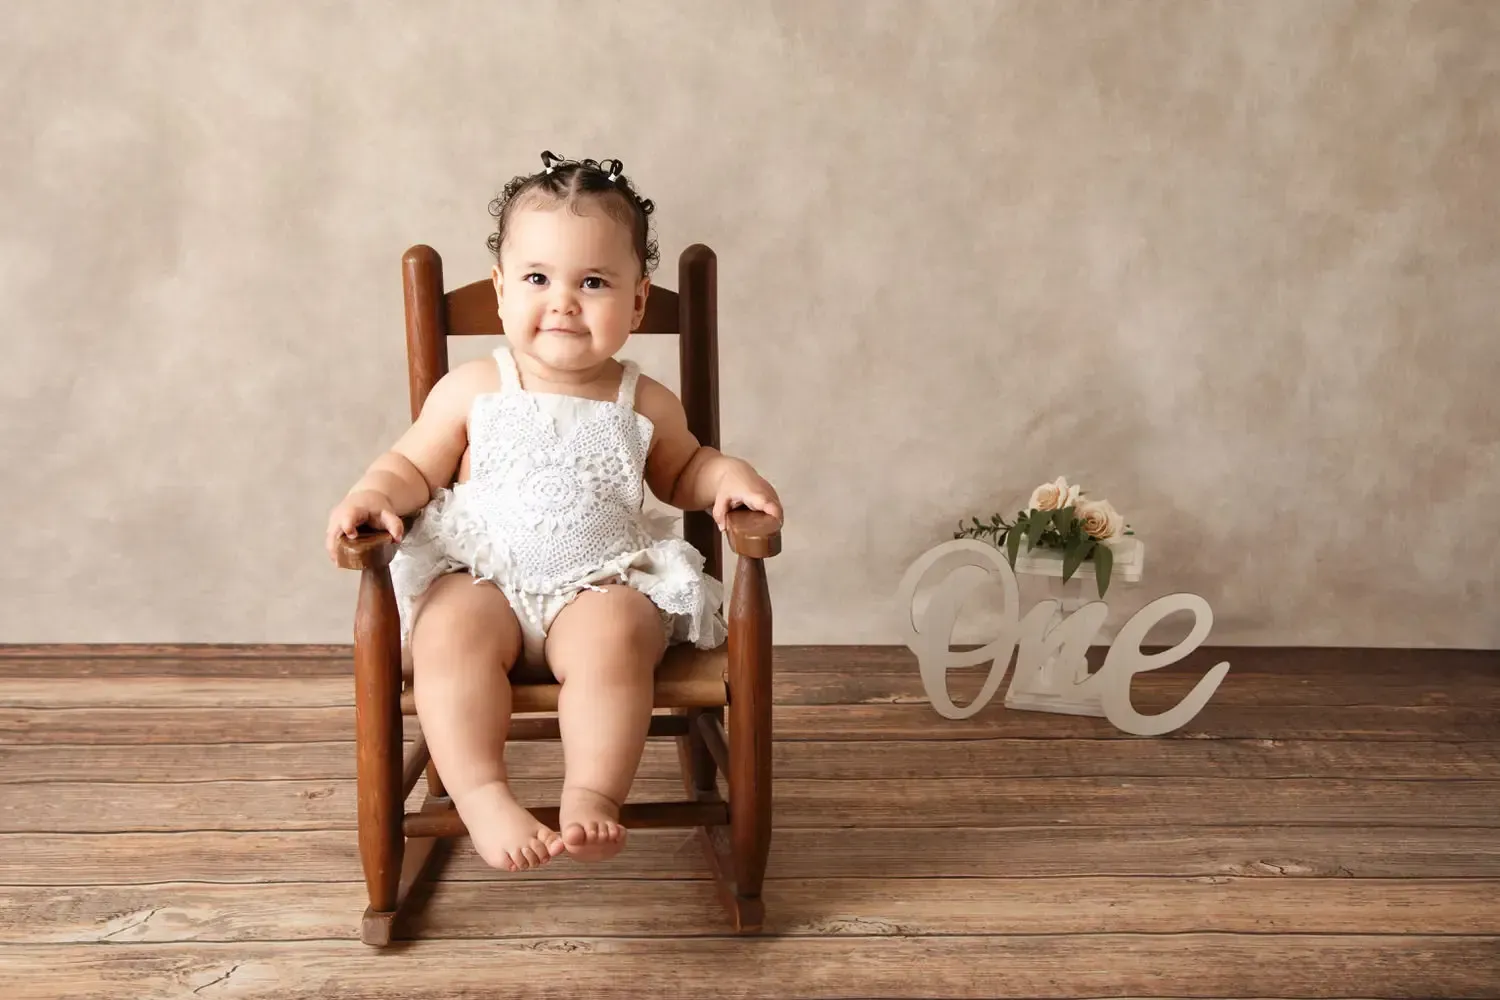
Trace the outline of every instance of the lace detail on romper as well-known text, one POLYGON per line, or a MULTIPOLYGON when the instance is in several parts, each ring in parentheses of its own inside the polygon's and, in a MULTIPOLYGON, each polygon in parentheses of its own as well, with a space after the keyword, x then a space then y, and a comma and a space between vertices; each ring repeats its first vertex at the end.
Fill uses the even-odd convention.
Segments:
POLYGON ((670 641, 688 641, 708 649, 723 643, 722 586, 703 572, 702 554, 644 511, 644 467, 655 426, 633 408, 639 366, 627 360, 616 400, 608 402, 524 391, 513 355, 503 346, 494 352, 501 379, 501 391, 475 397, 468 420, 471 479, 434 495, 391 563, 405 639, 409 636, 414 602, 438 576, 463 568, 500 586, 515 608, 544 633, 557 611, 579 592, 616 579, 645 593, 661 609, 670 641))

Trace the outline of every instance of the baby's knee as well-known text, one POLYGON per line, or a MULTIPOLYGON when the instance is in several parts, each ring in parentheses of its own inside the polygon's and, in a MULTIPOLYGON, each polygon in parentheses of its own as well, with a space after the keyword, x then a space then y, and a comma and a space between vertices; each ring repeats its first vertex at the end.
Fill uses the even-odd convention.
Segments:
POLYGON ((456 576, 439 581, 413 623, 411 642, 413 657, 418 670, 435 664, 460 663, 475 657, 514 660, 521 648, 521 632, 514 613, 503 595, 489 583, 456 576))
POLYGON ((620 585, 608 587, 595 606, 597 613, 590 622, 592 629, 600 642, 614 644, 646 652, 658 652, 665 643, 661 615, 655 604, 644 594, 630 587, 620 585))
POLYGON ((561 666, 569 673, 643 669, 652 668, 666 646, 661 616, 653 602, 639 591, 623 586, 609 586, 601 592, 591 591, 579 595, 574 604, 564 610, 553 625, 547 640, 547 654, 556 674, 561 666))

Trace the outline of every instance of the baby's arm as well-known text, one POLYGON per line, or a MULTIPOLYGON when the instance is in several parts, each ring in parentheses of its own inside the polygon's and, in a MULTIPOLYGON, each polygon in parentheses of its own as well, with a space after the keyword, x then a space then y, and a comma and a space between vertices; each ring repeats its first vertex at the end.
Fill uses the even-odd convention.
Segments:
POLYGON ((403 535, 401 518, 426 506, 436 489, 452 482, 467 444, 467 417, 474 395, 489 388, 488 382, 494 380, 494 364, 482 360, 461 366, 440 379, 428 396, 417 419, 389 450, 377 458, 331 514, 328 532, 330 551, 339 533, 352 537, 362 523, 373 523, 399 540, 403 535))
POLYGON ((732 507, 741 506, 764 512, 779 519, 783 516, 780 500, 772 486, 746 461, 726 455, 714 448, 701 445, 689 428, 683 406, 672 392, 653 379, 642 377, 638 383, 637 404, 641 413, 650 418, 655 426, 652 448, 646 463, 646 480, 654 495, 671 505, 684 510, 712 510, 715 521, 723 530, 725 516, 732 507))

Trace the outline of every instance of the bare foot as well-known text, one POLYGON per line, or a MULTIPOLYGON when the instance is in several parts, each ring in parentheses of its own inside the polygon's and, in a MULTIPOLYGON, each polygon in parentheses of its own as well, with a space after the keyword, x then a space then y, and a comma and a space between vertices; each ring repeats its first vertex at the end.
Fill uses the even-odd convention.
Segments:
POLYGON ((463 819, 477 852, 490 867, 511 872, 532 869, 545 864, 566 849, 562 838, 540 822, 518 803, 505 782, 493 782, 471 790, 461 797, 454 796, 455 806, 463 819))
POLYGON ((618 823, 619 805, 604 795, 585 788, 572 788, 564 787, 560 803, 559 825, 562 829, 562 838, 569 856, 580 861, 593 862, 608 860, 620 852, 625 845, 627 830, 618 823))

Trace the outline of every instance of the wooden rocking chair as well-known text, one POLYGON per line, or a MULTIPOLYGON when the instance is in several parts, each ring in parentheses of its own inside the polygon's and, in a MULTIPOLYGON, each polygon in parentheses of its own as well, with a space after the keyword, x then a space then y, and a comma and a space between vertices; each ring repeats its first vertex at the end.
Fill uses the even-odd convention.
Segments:
MULTIPOLYGON (((656 673, 654 707, 649 736, 676 738, 687 797, 679 802, 626 803, 620 819, 627 828, 696 827, 720 896, 735 932, 758 932, 764 919, 761 892, 771 833, 772 611, 763 561, 780 551, 779 523, 767 515, 739 509, 727 515, 727 535, 739 561, 727 607, 728 644, 706 652, 682 644, 670 647, 656 673), (727 776, 728 802, 718 793, 717 773, 727 776)), ((387 533, 364 528, 358 538, 342 540, 337 563, 362 572, 355 621, 354 655, 357 757, 358 839, 369 900, 360 931, 363 942, 378 947, 390 943, 394 923, 428 867, 438 841, 467 833, 420 738, 403 762, 403 715, 415 715, 411 672, 403 667, 397 608, 389 570, 396 544, 387 533), (419 811, 406 813, 404 803, 425 767, 429 792, 419 811)), ((693 245, 679 257, 679 291, 653 286, 639 333, 678 334, 682 396, 690 428, 703 445, 719 446, 715 255, 707 246, 693 245)), ((487 278, 444 293, 441 259, 433 249, 419 244, 403 256, 410 404, 414 420, 433 386, 448 370, 447 336, 503 335, 493 287, 487 278)), ((513 671, 513 713, 537 717, 513 719, 509 740, 558 739, 558 684, 548 676, 526 678, 513 671)), ((719 532, 708 512, 687 512, 684 537, 704 555, 707 572, 722 580, 719 532)), ((557 808, 533 809, 540 821, 556 829, 557 808)))

